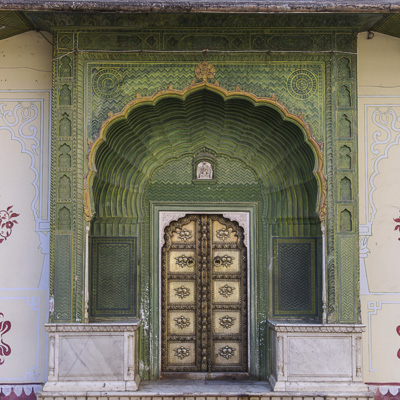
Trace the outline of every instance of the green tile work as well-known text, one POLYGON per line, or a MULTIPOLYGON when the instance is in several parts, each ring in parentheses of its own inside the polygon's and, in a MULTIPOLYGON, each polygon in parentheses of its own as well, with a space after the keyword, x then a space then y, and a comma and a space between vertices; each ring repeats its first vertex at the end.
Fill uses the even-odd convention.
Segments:
POLYGON ((358 307, 356 303, 357 296, 356 291, 356 281, 355 272, 353 266, 357 252, 354 237, 341 236, 339 239, 339 253, 340 267, 339 278, 340 282, 339 286, 340 294, 340 315, 342 321, 351 323, 357 317, 358 307))
POLYGON ((54 268, 54 295, 55 299, 54 310, 54 317, 55 321, 61 321, 70 320, 71 316, 71 277, 72 273, 71 256, 72 247, 71 244, 71 235, 57 235, 55 239, 55 248, 56 262, 54 268))
POLYGON ((136 238, 101 238, 97 237, 92 239, 92 265, 91 269, 92 273, 92 300, 90 306, 92 317, 98 317, 111 316, 115 317, 122 316, 136 316, 136 238))
POLYGON ((318 315, 317 269, 316 256, 316 238, 274 238, 274 256, 273 289, 274 315, 279 316, 294 317, 305 316, 314 317, 318 315))

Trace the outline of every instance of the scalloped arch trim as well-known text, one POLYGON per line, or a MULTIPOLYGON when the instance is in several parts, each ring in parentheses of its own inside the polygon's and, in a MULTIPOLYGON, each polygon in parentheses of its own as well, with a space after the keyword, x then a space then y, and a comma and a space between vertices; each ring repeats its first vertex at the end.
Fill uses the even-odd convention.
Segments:
POLYGON ((323 221, 326 211, 326 182, 323 173, 323 154, 321 146, 316 142, 307 124, 298 116, 292 114, 274 98, 258 97, 239 89, 229 91, 208 82, 201 82, 180 90, 173 89, 163 90, 150 97, 137 98, 128 103, 120 113, 110 116, 102 125, 99 136, 91 145, 88 154, 89 172, 87 178, 85 194, 85 213, 89 221, 95 213, 101 217, 139 218, 142 213, 141 203, 145 189, 154 171, 165 162, 187 155, 193 155, 202 148, 206 147, 220 154, 241 160, 254 171, 266 194, 269 204, 277 204, 285 195, 291 205, 283 212, 271 207, 271 217, 299 218, 308 216, 311 207, 323 221))

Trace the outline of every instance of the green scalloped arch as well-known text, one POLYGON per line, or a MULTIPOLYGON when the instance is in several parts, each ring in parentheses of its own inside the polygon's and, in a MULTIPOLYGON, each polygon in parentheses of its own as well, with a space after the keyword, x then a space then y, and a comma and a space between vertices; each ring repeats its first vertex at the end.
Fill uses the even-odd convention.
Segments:
POLYGON ((266 205, 264 216, 269 220, 314 218, 323 203, 325 182, 322 173, 322 153, 307 127, 298 117, 290 115, 285 108, 272 99, 261 99, 242 92, 227 92, 208 83, 202 83, 183 91, 171 91, 158 94, 149 99, 138 99, 127 105, 121 113, 112 117, 104 123, 99 139, 93 144, 89 154, 89 183, 91 211, 96 211, 96 219, 120 218, 141 221, 145 212, 143 200, 150 179, 155 170, 169 161, 190 155, 194 156, 204 148, 208 148, 216 154, 241 161, 254 172, 261 186, 266 205))

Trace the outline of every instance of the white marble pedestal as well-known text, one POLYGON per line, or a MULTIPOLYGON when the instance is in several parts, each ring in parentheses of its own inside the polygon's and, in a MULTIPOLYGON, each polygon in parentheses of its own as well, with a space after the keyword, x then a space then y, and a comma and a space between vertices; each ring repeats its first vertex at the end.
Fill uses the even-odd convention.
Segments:
POLYGON ((138 360, 137 349, 139 321, 132 323, 49 324, 46 325, 46 329, 49 334, 49 369, 48 380, 43 388, 43 392, 112 391, 134 391, 138 390, 140 379, 138 372, 138 360))
POLYGON ((362 383, 362 333, 365 329, 365 325, 321 324, 300 324, 269 321, 270 347, 272 355, 272 373, 269 380, 274 391, 291 392, 315 391, 320 392, 367 392, 367 386, 362 383))

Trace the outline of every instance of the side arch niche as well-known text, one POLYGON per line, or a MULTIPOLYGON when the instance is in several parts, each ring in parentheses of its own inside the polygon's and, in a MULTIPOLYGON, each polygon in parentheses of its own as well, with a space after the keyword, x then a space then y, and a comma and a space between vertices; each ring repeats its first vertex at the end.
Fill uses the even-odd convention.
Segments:
MULTIPOLYGON (((156 270, 157 252, 152 249, 156 232, 152 210, 153 204, 168 205, 178 212, 181 205, 200 212, 200 208, 225 207, 231 211, 246 205, 254 207, 252 232, 256 251, 249 269, 250 315, 257 314, 253 327, 260 333, 263 322, 270 318, 283 319, 291 318, 320 321, 322 312, 322 276, 321 223, 325 216, 325 183, 322 151, 305 123, 271 98, 259 98, 239 90, 231 92, 203 81, 182 91, 174 90, 163 91, 150 98, 139 98, 128 104, 121 113, 110 117, 103 125, 99 137, 90 148, 86 195, 86 215, 91 222, 90 231, 91 242, 96 241, 96 253, 91 252, 91 293, 109 293, 110 299, 95 299, 103 308, 97 308, 91 296, 89 307, 91 320, 141 317, 145 328, 141 332, 141 374, 144 379, 156 379, 161 355, 157 340, 159 329, 159 283, 156 270), (103 289, 98 283, 114 279, 110 269, 115 268, 118 282, 126 282, 126 286, 116 291, 103 289), (196 178, 196 160, 203 161, 212 169, 212 173, 196 178), (102 251, 106 260, 122 261, 115 267, 101 261, 102 251), (131 303, 114 296, 132 296, 131 303)), ((266 335, 256 334, 250 340, 251 375, 256 377, 266 376, 268 360, 266 335)))

